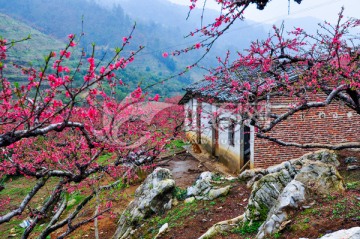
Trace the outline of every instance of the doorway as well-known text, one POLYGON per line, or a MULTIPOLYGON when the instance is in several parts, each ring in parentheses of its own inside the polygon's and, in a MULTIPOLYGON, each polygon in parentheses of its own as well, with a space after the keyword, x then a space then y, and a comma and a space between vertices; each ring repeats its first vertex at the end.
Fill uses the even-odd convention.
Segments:
POLYGON ((243 145, 244 143, 243 153, 244 165, 250 160, 251 152, 250 145, 251 147, 250 140, 251 136, 250 138, 251 131, 249 126, 245 125, 244 124, 243 137, 243 145))

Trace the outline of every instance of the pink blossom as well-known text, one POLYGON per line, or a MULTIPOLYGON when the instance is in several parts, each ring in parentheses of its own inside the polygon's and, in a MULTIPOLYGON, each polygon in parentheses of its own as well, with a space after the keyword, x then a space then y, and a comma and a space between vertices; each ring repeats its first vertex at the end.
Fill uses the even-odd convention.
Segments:
POLYGON ((66 58, 70 58, 71 54, 71 52, 66 52, 65 55, 66 58))
POLYGON ((168 53, 166 52, 165 52, 161 55, 165 58, 169 57, 168 56, 168 53))
POLYGON ((142 93, 142 91, 140 87, 139 87, 134 91, 132 92, 131 96, 137 99, 141 97, 142 93))
POLYGON ((96 110, 94 108, 90 108, 88 111, 88 115, 90 119, 94 119, 96 115, 96 110))
POLYGON ((104 74, 106 69, 103 65, 100 69, 100 74, 104 74))
POLYGON ((69 44, 70 47, 75 47, 76 45, 77 44, 73 41, 72 40, 69 44))
POLYGON ((85 77, 84 75, 84 80, 85 82, 89 82, 91 79, 87 74, 85 77))
POLYGON ((149 98, 150 101, 159 101, 160 96, 157 94, 152 98, 149 98))

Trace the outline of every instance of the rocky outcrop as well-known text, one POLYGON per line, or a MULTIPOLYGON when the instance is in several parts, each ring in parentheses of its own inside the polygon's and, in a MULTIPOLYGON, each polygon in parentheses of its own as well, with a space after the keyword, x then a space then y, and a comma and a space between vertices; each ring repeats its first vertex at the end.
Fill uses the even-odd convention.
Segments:
POLYGON ((349 229, 344 230, 340 230, 329 234, 325 235, 319 239, 359 239, 360 237, 360 227, 354 227, 349 229))
POLYGON ((334 151, 328 150, 320 150, 315 152, 306 154, 299 158, 294 159, 287 161, 281 163, 267 168, 268 169, 258 169, 246 170, 237 177, 241 180, 249 181, 250 180, 260 176, 260 177, 268 174, 278 172, 282 170, 287 170, 290 175, 294 176, 302 167, 305 161, 319 162, 332 165, 338 167, 341 163, 337 160, 337 156, 338 157, 334 151))
POLYGON ((306 160, 304 160, 302 167, 296 175, 295 180, 302 182, 306 187, 317 194, 328 194, 334 192, 342 192, 345 190, 343 180, 341 176, 337 170, 336 167, 330 164, 323 163, 319 161, 317 162, 306 160))
POLYGON ((196 196, 205 195, 210 191, 211 187, 212 187, 211 182, 213 175, 213 173, 209 172, 204 172, 200 174, 199 178, 198 178, 193 186, 187 188, 187 197, 196 196))
POLYGON ((187 197, 191 198, 193 197, 198 200, 212 200, 221 196, 227 195, 230 189, 230 186, 222 187, 217 187, 212 184, 212 179, 213 181, 214 174, 210 172, 203 172, 199 177, 193 186, 187 188, 187 197))
POLYGON ((269 174, 263 177, 258 181, 254 183, 253 188, 245 214, 247 220, 252 221, 262 221, 266 220, 268 214, 271 208, 276 202, 279 196, 288 183, 292 180, 292 177, 287 170, 281 170, 281 171, 269 174))
POLYGON ((168 205, 171 205, 171 201, 173 197, 173 192, 175 188, 175 181, 173 180, 171 172, 167 169, 161 168, 156 168, 146 179, 141 185, 135 192, 135 199, 130 203, 121 216, 118 222, 118 227, 115 233, 114 238, 119 239, 131 238, 131 234, 137 227, 141 225, 142 221, 147 218, 154 214, 159 214, 163 213, 167 208, 168 210, 168 205))
POLYGON ((320 190, 320 193, 328 193, 334 191, 344 191, 344 187, 342 178, 337 171, 336 167, 340 165, 339 161, 337 160, 337 156, 333 151, 327 150, 321 150, 315 152, 306 154, 299 158, 284 162, 270 167, 266 169, 261 169, 247 170, 239 175, 239 179, 248 181, 248 187, 257 186, 253 185, 256 182, 260 182, 263 177, 270 174, 275 174, 281 172, 290 176, 291 180, 294 179, 301 182, 314 191, 320 190), (331 191, 324 191, 323 188, 331 191))
MULTIPOLYGON (((297 160, 307 160, 320 162, 332 165, 336 167, 340 166, 340 162, 338 160, 338 156, 335 152, 335 151, 324 149, 326 150, 321 150, 309 153, 304 155, 297 160)), ((293 161, 297 161, 296 158, 295 160, 291 160, 293 161)))
MULTIPOLYGON (((290 221, 288 218, 292 210, 298 209, 303 204, 304 204, 311 194, 326 194, 333 192, 342 192, 345 190, 343 180, 336 168, 340 164, 334 151, 322 150, 313 153, 306 154, 299 158, 284 162, 266 169, 261 169, 247 170, 239 175, 239 179, 247 181, 248 187, 252 187, 252 190, 248 205, 244 213, 242 222, 264 221, 258 232, 257 239, 270 238, 270 235, 282 230, 290 221)), ((214 226, 200 238, 208 238, 214 235, 224 228, 229 228, 228 220, 214 226)))
POLYGON ((327 150, 323 150, 308 154, 296 159, 284 162, 266 169, 246 171, 239 176, 242 179, 247 178, 252 184, 252 191, 247 208, 245 212, 245 221, 265 221, 260 228, 257 238, 265 238, 274 233, 282 229, 287 221, 289 212, 297 208, 306 201, 307 196, 311 193, 322 194, 327 194, 333 192, 342 192, 345 190, 342 178, 335 167, 341 164, 337 161, 337 156, 334 152, 327 150))
POLYGON ((299 207, 299 206, 305 202, 307 194, 307 190, 305 186, 300 182, 293 179, 284 189, 278 198, 277 202, 271 210, 266 220, 259 229, 257 237, 259 239, 266 238, 266 235, 270 235, 282 230, 290 221, 288 221, 288 212, 299 207))

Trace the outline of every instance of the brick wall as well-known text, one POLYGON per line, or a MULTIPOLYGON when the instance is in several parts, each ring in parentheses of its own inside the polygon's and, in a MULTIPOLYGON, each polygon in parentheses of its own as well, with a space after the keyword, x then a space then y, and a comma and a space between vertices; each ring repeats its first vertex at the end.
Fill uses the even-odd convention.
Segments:
MULTIPOLYGON (((339 102, 333 102, 325 108, 311 109, 307 111, 299 112, 290 117, 285 121, 277 125, 268 135, 287 142, 308 143, 320 143, 333 144, 360 141, 360 116, 349 108, 340 104, 339 102)), ((294 147, 285 147, 269 141, 255 137, 254 148, 254 166, 263 168, 294 158, 299 157, 304 154, 311 151, 315 151, 317 149, 302 149, 294 147)), ((287 109, 280 107, 292 102, 292 99, 286 98, 274 98, 270 100, 271 108, 271 112, 278 114, 283 112, 287 109)))

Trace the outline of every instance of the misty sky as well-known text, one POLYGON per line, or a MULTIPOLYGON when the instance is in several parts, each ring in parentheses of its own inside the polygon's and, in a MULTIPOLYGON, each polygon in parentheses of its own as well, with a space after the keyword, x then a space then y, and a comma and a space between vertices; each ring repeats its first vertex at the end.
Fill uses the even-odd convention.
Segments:
MULTIPOLYGON (((337 14, 340 10, 341 6, 345 7, 344 17, 353 17, 360 18, 360 12, 359 14, 360 4, 360 0, 303 0, 300 5, 296 3, 292 0, 290 2, 290 15, 288 15, 288 0, 272 0, 263 11, 258 11, 254 5, 246 11, 245 17, 248 19, 259 22, 272 23, 276 21, 284 19, 293 17, 294 18, 312 16, 310 17, 315 17, 321 20, 327 20, 331 22, 335 22, 337 18, 337 14)), ((184 5, 189 5, 190 0, 167 0, 176 3, 184 5)), ((217 4, 212 0, 207 0, 209 8, 217 9, 217 4)), ((203 0, 199 0, 198 6, 202 6, 201 1, 203 0)))

